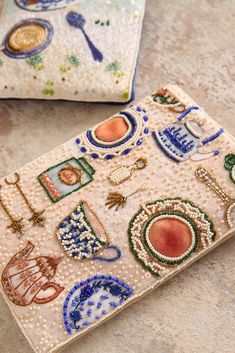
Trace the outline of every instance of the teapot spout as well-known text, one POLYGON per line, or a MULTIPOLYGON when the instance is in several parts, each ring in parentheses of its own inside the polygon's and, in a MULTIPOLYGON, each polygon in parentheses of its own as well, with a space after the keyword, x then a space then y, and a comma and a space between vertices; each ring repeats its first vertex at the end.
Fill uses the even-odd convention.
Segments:
POLYGON ((10 262, 11 264, 20 259, 22 259, 26 260, 30 254, 33 250, 34 249, 34 245, 29 241, 28 242, 25 248, 24 248, 19 252, 13 256, 10 262))

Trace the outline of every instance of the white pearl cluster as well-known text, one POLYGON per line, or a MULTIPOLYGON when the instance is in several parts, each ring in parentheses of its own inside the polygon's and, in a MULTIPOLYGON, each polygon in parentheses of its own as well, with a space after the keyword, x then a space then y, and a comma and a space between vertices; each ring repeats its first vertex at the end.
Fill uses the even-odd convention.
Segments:
POLYGON ((67 223, 66 227, 58 229, 56 233, 58 240, 64 251, 67 255, 75 260, 83 260, 92 258, 96 253, 102 249, 103 245, 93 232, 88 223, 85 219, 83 211, 80 205, 75 209, 80 212, 77 216, 73 211, 71 214, 71 220, 67 221, 66 220, 62 223, 67 223), (69 231, 66 235, 65 232, 69 230, 71 226, 77 226, 79 223, 79 228, 85 227, 87 230, 80 233, 79 230, 76 236, 74 240, 75 235, 73 231, 69 231), (86 244, 82 243, 83 240, 89 240, 86 244), (79 241, 81 241, 78 248, 77 242, 79 238, 79 241), (79 253, 75 256, 74 253, 79 253))

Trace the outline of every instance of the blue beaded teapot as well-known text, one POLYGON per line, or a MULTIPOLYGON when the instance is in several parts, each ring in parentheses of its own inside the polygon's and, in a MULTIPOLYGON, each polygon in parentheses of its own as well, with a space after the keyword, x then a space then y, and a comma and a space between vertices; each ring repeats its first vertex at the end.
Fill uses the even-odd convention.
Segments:
POLYGON ((153 131, 152 135, 155 141, 158 146, 165 154, 169 158, 174 161, 178 163, 185 160, 190 159, 196 161, 207 159, 219 154, 219 150, 214 151, 206 153, 201 153, 197 150, 203 146, 217 138, 223 133, 224 129, 220 129, 214 134, 209 137, 202 139, 204 132, 200 125, 194 121, 187 121, 182 124, 181 121, 193 110, 199 109, 198 107, 192 106, 184 111, 178 118, 176 123, 171 124, 165 127, 157 132, 153 131))

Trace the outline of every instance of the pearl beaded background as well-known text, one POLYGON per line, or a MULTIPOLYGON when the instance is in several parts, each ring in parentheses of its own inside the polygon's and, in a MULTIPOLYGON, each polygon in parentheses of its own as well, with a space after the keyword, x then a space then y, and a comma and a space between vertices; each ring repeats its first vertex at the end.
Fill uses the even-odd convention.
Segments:
MULTIPOLYGON (((98 264, 92 261, 76 264, 66 257, 61 262, 54 279, 58 284, 66 288, 53 302, 46 305, 33 305, 23 308, 9 304, 26 335, 30 340, 36 352, 51 352, 70 341, 63 326, 62 307, 68 291, 76 284, 96 274, 113 276, 123 281, 133 290, 134 296, 125 302, 130 302, 156 286, 161 280, 149 274, 136 260, 129 248, 127 232, 130 220, 142 204, 152 200, 170 197, 180 197, 191 201, 203 209, 213 221, 218 241, 225 237, 228 230, 223 218, 223 206, 211 191, 203 187, 193 175, 199 162, 186 161, 177 164, 168 159, 156 146, 151 136, 148 135, 141 146, 135 148, 126 156, 122 156, 109 160, 92 160, 92 166, 96 170, 94 182, 88 185, 81 191, 67 196, 56 205, 52 204, 37 180, 37 175, 51 166, 69 158, 73 156, 80 157, 77 148, 76 140, 78 136, 25 166, 19 170, 22 186, 29 195, 33 195, 36 206, 46 209, 45 215, 47 222, 45 230, 33 228, 28 223, 25 229, 25 235, 20 241, 7 229, 8 219, 1 213, 1 225, 2 235, 0 239, 0 244, 2 249, 1 262, 1 270, 5 267, 10 257, 24 246, 26 240, 31 240, 35 244, 34 256, 40 255, 57 256, 61 255, 60 247, 56 240, 55 230, 59 223, 77 204, 81 198, 88 200, 94 211, 98 212, 100 221, 104 224, 111 242, 118 246, 122 252, 122 256, 120 260, 114 263, 98 264), (107 192, 111 188, 107 176, 108 172, 120 165, 131 164, 141 156, 148 159, 148 166, 131 177, 129 181, 118 187, 121 192, 125 194, 132 190, 144 180, 152 185, 150 189, 134 196, 125 209, 121 209, 116 213, 112 210, 107 210, 104 204, 107 192)), ((233 185, 223 167, 224 156, 234 149, 234 143, 231 137, 225 133, 216 142, 216 148, 221 149, 221 155, 213 157, 213 168, 209 159, 200 163, 205 167, 212 169, 224 184, 228 193, 233 193, 233 185)), ((129 109, 134 111, 144 109, 149 118, 146 124, 150 130, 158 129, 175 121, 178 114, 149 103, 149 97, 129 109)), ((2 196, 14 211, 28 218, 28 211, 20 198, 15 197, 13 187, 4 187, 2 191, 2 196)), ((202 109, 191 113, 188 120, 195 120, 202 124, 207 135, 218 128, 216 124, 202 109)), ((183 103, 188 107, 196 104, 176 86, 170 87, 183 103)), ((195 254, 177 267, 177 271, 185 267, 193 259, 199 255, 195 254)), ((95 326, 102 320, 98 320, 95 324, 88 326, 83 332, 95 326)), ((163 279, 167 278, 168 274, 164 272, 163 279)), ((80 332, 72 337, 79 336, 80 332)), ((212 245, 209 241, 208 248, 212 245)), ((91 163, 91 158, 87 157, 91 163)))
POLYGON ((39 18, 49 21, 54 29, 52 40, 48 47, 36 56, 26 59, 13 59, 0 52, 0 98, 26 98, 49 99, 60 99, 81 101, 110 102, 124 102, 129 101, 132 91, 132 84, 138 51, 145 4, 145 0, 124 1, 114 0, 77 0, 69 7, 53 11, 37 12, 23 10, 17 7, 14 0, 5 0, 3 15, 0 20, 1 26, 1 37, 6 35, 12 27, 20 21, 29 18, 39 18), (69 26, 66 20, 66 16, 69 11, 74 11, 82 15, 85 19, 84 29, 94 44, 103 53, 103 62, 94 61, 84 37, 80 30, 69 26), (99 19, 109 21, 109 26, 99 26, 95 22, 99 19))
MULTIPOLYGON (((221 352, 234 353, 234 302, 234 270, 235 262, 234 251, 235 237, 223 244, 189 268, 185 270, 141 300, 127 308, 119 315, 73 343, 63 350, 67 353, 89 353, 94 351, 98 353, 114 353, 118 351, 128 353, 156 352, 167 353, 216 353, 221 352)), ((230 133, 235 134, 234 113, 233 57, 234 53, 234 14, 235 4, 227 0, 216 1, 200 0, 193 2, 185 0, 160 2, 155 0, 148 0, 136 77, 136 87, 137 101, 167 82, 176 82, 200 104, 215 120, 226 128, 230 133)), ((121 107, 104 104, 77 104, 73 102, 33 101, 16 101, 7 100, 0 103, 0 143, 1 165, 0 173, 2 177, 35 158, 52 149, 82 131, 100 122, 118 111, 121 107)), ((1 308, 0 312, 2 327, 0 334, 0 351, 10 353, 32 353, 31 349, 20 330, 1 295, 1 308)), ((46 337, 46 326, 40 322, 42 342, 46 337)), ((139 263, 132 271, 138 277, 139 263)), ((37 309, 33 308, 30 312, 37 313, 37 309)), ((0 210, 1 220, 3 215, 0 210)))

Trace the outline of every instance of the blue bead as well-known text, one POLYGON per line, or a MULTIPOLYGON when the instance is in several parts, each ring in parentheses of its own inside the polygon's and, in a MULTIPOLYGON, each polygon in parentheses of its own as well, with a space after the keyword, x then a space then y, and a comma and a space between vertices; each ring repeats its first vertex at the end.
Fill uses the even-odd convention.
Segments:
POLYGON ((88 150, 84 147, 82 147, 81 146, 80 151, 84 153, 85 152, 88 150))
POLYGON ((79 145, 81 141, 78 137, 76 140, 77 145, 78 143, 79 145))
POLYGON ((143 119, 146 123, 148 121, 148 117, 149 116, 145 115, 144 114, 143 119))
POLYGON ((109 298, 107 295, 102 295, 101 294, 100 299, 105 300, 109 298))
POLYGON ((149 130, 150 129, 146 128, 144 130, 144 134, 148 134, 149 130))
POLYGON ((141 112, 142 111, 141 107, 138 106, 136 109, 136 111, 141 112))
POLYGON ((122 155, 126 155, 132 150, 130 148, 125 150, 122 152, 122 155))
POLYGON ((114 158, 114 155, 106 155, 105 158, 106 160, 110 160, 110 159, 114 158))
POLYGON ((93 301, 88 301, 88 305, 91 306, 92 306, 96 303, 93 301))
POLYGON ((87 312, 87 316, 90 317, 92 313, 92 310, 90 308, 87 312))
POLYGON ((86 326, 88 326, 90 323, 87 321, 86 321, 81 325, 86 326))
POLYGON ((138 145, 136 146, 140 146, 142 144, 142 140, 138 140, 136 144, 138 145))
POLYGON ((99 155, 95 153, 92 153, 91 156, 93 159, 98 159, 99 157, 99 155))

